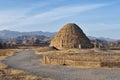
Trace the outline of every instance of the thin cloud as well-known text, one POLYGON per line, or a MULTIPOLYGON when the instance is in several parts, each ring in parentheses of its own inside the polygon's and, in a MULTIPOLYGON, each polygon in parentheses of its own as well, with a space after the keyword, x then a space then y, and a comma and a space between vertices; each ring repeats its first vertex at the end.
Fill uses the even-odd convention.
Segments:
POLYGON ((26 13, 28 13, 32 11, 34 9, 32 8, 24 11, 22 15, 18 15, 13 17, 13 21, 12 19, 11 22, 13 24, 8 23, 10 24, 4 22, 5 26, 6 26, 10 27, 8 26, 16 27, 14 26, 19 27, 23 27, 31 25, 40 24, 38 25, 43 24, 44 24, 52 22, 58 20, 68 18, 71 16, 74 16, 80 13, 92 10, 106 6, 106 4, 93 4, 89 5, 75 6, 64 6, 52 9, 46 12, 37 14, 31 16, 27 16, 26 13), (14 22, 16 23, 13 23, 14 22))
POLYGON ((97 23, 93 24, 87 24, 85 25, 84 23, 83 28, 87 28, 84 30, 90 31, 94 31, 92 32, 97 31, 107 31, 116 30, 120 30, 120 24, 115 24, 111 23, 111 24, 100 23, 97 23))

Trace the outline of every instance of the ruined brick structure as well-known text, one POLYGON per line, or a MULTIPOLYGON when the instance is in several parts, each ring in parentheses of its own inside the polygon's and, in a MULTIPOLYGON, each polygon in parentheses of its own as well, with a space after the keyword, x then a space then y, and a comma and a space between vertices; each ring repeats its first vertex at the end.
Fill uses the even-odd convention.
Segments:
POLYGON ((91 46, 91 45, 90 41, 79 26, 73 23, 71 23, 64 25, 64 26, 56 35, 51 41, 50 47, 51 46, 52 46, 58 49, 73 48, 90 48, 91 46))

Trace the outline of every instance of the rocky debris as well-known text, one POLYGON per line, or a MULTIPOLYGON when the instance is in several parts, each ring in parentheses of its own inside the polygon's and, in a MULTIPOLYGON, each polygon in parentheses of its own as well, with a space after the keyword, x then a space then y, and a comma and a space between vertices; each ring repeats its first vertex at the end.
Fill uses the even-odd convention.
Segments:
POLYGON ((51 41, 50 47, 51 46, 53 46, 59 49, 72 48, 90 48, 91 46, 91 45, 90 41, 79 26, 73 23, 69 23, 65 25, 64 26, 56 35, 51 41))

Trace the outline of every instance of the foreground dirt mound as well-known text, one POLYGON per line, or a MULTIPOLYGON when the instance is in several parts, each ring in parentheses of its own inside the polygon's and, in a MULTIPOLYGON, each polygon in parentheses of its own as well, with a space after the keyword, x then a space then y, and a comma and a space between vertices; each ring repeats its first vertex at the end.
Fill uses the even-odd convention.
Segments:
POLYGON ((73 23, 68 23, 70 24, 66 24, 57 34, 52 40, 50 46, 53 46, 59 49, 70 48, 87 48, 91 47, 90 41, 79 26, 73 23))

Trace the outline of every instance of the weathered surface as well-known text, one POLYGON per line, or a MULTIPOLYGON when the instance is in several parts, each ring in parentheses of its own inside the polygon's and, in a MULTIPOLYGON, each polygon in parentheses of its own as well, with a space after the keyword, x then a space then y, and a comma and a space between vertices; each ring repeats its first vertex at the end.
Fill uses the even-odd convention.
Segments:
POLYGON ((81 50, 83 49, 68 49, 70 50, 66 50, 62 51, 62 50, 50 52, 48 53, 49 52, 45 52, 49 54, 42 55, 44 56, 42 60, 44 64, 48 64, 61 65, 73 66, 77 67, 77 66, 81 67, 98 68, 104 67, 111 68, 120 68, 120 52, 109 51, 95 50, 95 51, 90 49, 84 50, 86 49, 81 50))
POLYGON ((70 48, 89 48, 91 45, 89 40, 80 27, 73 23, 68 23, 70 24, 66 24, 57 34, 52 40, 50 46, 53 46, 59 49, 70 48))

